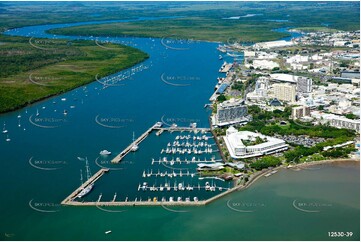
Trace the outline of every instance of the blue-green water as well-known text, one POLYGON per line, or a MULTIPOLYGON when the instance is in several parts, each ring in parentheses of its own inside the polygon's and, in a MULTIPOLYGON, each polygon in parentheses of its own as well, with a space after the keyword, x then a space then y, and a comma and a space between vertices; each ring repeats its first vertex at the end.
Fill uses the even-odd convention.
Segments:
MULTIPOLYGON (((5 240, 187 240, 195 239, 218 240, 328 240, 327 231, 354 232, 352 239, 359 239, 359 166, 323 166, 318 170, 282 171, 269 178, 262 178, 248 190, 231 194, 205 207, 183 208, 158 207, 126 208, 107 208, 107 212, 95 207, 62 207, 58 204, 79 185, 79 170, 84 168, 84 162, 76 158, 88 156, 92 172, 100 169, 95 162, 100 150, 107 149, 117 154, 131 142, 133 130, 137 136, 162 118, 169 123, 176 122, 180 125, 187 125, 191 122, 197 122, 199 127, 208 127, 208 112, 204 107, 212 93, 219 75, 218 70, 222 62, 218 60, 217 44, 196 42, 179 43, 163 42, 159 39, 141 38, 103 38, 97 39, 124 43, 142 49, 152 57, 140 65, 148 67, 122 82, 124 86, 113 86, 103 89, 101 84, 96 82, 56 97, 35 104, 21 110, 0 116, 0 125, 5 121, 11 142, 5 142, 6 135, 1 134, 0 149, 2 154, 0 166, 3 173, 0 179, 2 199, 0 210, 2 217, 0 228, 1 238, 5 240), (186 47, 180 50, 165 47, 164 43, 177 48, 186 47), (161 80, 167 80, 179 85, 170 85, 161 80), (107 128, 98 124, 96 120, 111 127, 107 128), (65 108, 69 113, 65 118, 62 112, 65 108), (294 205, 299 208, 316 212, 307 212, 296 209, 294 205), (112 230, 112 234, 104 235, 106 230, 112 230), (38 109, 40 114, 38 120, 35 115, 38 109)), ((120 199, 138 195, 130 193, 138 186, 139 178, 144 169, 150 169, 151 158, 159 158, 159 152, 168 141, 166 132, 159 137, 152 135, 140 145, 139 151, 125 158, 126 162, 115 167, 124 167, 124 170, 112 171, 101 179, 87 199, 95 200, 101 192, 106 200, 110 200, 116 191, 120 199)), ((45 34, 44 30, 72 25, 72 24, 27 27, 8 31, 7 34, 40 37, 60 37, 45 34)), ((65 37, 72 40, 77 37, 65 37)))

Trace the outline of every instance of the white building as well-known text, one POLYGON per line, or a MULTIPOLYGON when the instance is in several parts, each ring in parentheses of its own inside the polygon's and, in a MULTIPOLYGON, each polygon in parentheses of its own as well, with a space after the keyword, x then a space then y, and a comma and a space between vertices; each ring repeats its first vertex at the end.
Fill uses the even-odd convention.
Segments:
POLYGON ((288 102, 293 103, 296 101, 296 90, 295 86, 288 83, 277 83, 272 85, 273 89, 274 97, 278 99, 279 100, 288 102))
POLYGON ((284 82, 295 84, 297 85, 297 90, 298 92, 307 93, 312 92, 312 79, 310 78, 299 76, 287 74, 279 73, 275 74, 270 74, 270 76, 273 81, 284 82))
POLYGON ((253 60, 252 64, 248 64, 244 65, 248 68, 252 66, 256 69, 258 69, 257 68, 262 70, 264 69, 271 70, 276 67, 279 67, 279 64, 271 60, 264 60, 257 59, 253 60))
POLYGON ((247 93, 247 99, 254 101, 261 100, 267 98, 267 93, 269 86, 269 81, 267 77, 264 77, 262 76, 258 78, 255 85, 255 90, 252 92, 247 93))
POLYGON ((257 157, 258 156, 266 155, 286 150, 288 149, 288 145, 286 144, 284 140, 267 136, 261 134, 248 131, 238 131, 233 127, 229 127, 226 132, 226 136, 223 137, 225 141, 228 150, 232 158, 238 159, 243 158, 257 157), (265 141, 259 144, 251 145, 245 145, 244 143, 248 142, 252 142, 258 139, 265 141))
POLYGON ((340 128, 351 129, 355 130, 359 132, 360 128, 360 119, 355 120, 353 119, 349 119, 345 117, 337 115, 332 114, 328 114, 321 112, 317 111, 313 111, 312 113, 311 111, 311 116, 319 121, 319 123, 324 124, 328 124, 333 127, 340 128))
POLYGON ((306 106, 300 106, 298 107, 293 107, 292 110, 292 119, 298 119, 306 116, 310 116, 310 107, 306 106))
POLYGON ((282 47, 290 46, 294 45, 294 43, 290 41, 289 41, 282 40, 278 41, 262 42, 254 44, 253 47, 256 49, 266 49, 282 47))

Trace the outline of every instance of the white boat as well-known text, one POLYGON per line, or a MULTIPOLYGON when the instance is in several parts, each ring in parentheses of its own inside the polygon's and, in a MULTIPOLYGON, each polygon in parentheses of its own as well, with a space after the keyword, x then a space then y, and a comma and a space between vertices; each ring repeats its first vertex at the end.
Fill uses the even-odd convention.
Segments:
MULTIPOLYGON (((76 196, 79 198, 81 198, 87 195, 92 189, 94 185, 95 184, 91 183, 90 184, 83 188, 79 194, 76 196)), ((85 158, 86 168, 87 181, 88 180, 89 180, 91 176, 91 174, 87 158, 85 158)), ((82 172, 81 174, 81 182, 82 180, 82 172)))
POLYGON ((108 234, 112 232, 113 231, 109 230, 104 233, 107 234, 108 234))
POLYGON ((4 121, 3 131, 1 132, 5 134, 6 133, 8 133, 8 130, 6 129, 6 125, 4 121))
POLYGON ((197 197, 195 197, 193 198, 194 202, 198 202, 199 201, 197 197))
POLYGON ((206 182, 205 185, 205 190, 208 191, 210 190, 210 187, 209 182, 206 182))
POLYGON ((66 98, 61 98, 61 101, 66 101, 66 98))
POLYGON ((7 134, 7 136, 6 141, 8 142, 12 141, 11 140, 7 134))
POLYGON ((138 146, 135 142, 135 138, 134 133, 133 131, 133 146, 131 147, 131 151, 135 152, 136 151, 140 148, 138 146))
POLYGON ((106 150, 102 150, 102 152, 101 150, 99 154, 102 155, 109 155, 112 153, 110 151, 106 150))

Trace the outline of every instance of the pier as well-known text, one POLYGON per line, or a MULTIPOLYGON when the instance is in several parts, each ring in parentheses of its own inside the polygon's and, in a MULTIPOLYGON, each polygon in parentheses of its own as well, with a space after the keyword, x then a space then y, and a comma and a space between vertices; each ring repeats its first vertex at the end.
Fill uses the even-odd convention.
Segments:
MULTIPOLYGON (((89 185, 95 183, 104 173, 109 171, 109 169, 102 168, 91 177, 78 188, 60 203, 63 205, 68 205, 74 202, 74 200, 79 193, 85 188, 89 185)), ((100 200, 101 198, 101 194, 99 199, 100 200)))
POLYGON ((119 154, 114 158, 112 159, 111 163, 118 163, 131 151, 133 146, 135 145, 139 145, 153 130, 155 126, 156 125, 154 125, 146 131, 133 142, 125 149, 119 154))
POLYGON ((170 127, 161 127, 161 123, 159 122, 158 122, 147 130, 133 142, 127 147, 119 154, 115 157, 113 158, 111 162, 114 163, 118 163, 131 151, 133 146, 136 145, 138 146, 153 130, 157 130, 159 135, 163 132, 166 131, 172 132, 175 131, 182 132, 187 131, 192 132, 192 131, 196 133, 199 132, 205 133, 210 131, 210 128, 205 128, 185 127, 172 126, 170 127))

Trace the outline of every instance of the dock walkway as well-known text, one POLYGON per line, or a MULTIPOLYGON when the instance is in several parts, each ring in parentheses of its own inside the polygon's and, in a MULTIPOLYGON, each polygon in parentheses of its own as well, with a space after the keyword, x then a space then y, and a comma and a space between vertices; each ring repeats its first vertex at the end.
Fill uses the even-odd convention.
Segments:
POLYGON ((109 169, 103 168, 102 168, 91 177, 78 188, 73 192, 66 198, 60 203, 63 205, 68 205, 75 201, 73 201, 80 192, 86 187, 91 184, 95 183, 104 173, 109 171, 109 169))

